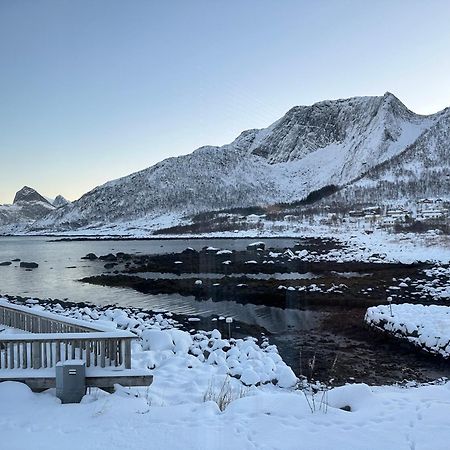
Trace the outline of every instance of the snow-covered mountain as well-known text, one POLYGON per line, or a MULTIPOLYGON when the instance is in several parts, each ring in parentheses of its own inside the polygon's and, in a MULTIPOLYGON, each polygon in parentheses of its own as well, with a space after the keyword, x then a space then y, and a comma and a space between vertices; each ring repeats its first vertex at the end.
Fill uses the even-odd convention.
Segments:
POLYGON ((55 207, 44 197, 35 190, 27 186, 25 186, 15 194, 13 204, 7 205, 0 205, 0 226, 3 231, 14 231, 24 226, 32 223, 55 209, 55 207))
POLYGON ((351 184, 329 199, 346 204, 372 203, 377 204, 389 202, 403 203, 409 199, 416 200, 421 198, 440 197, 450 200, 450 108, 447 108, 435 118, 432 125, 413 143, 391 159, 373 168, 367 174, 351 184))
POLYGON ((165 160, 149 168, 93 189, 78 200, 54 211, 33 225, 34 230, 46 229, 59 230, 98 226, 120 222, 149 222, 156 217, 171 215, 179 217, 204 211, 297 201, 303 199, 311 192, 328 185, 344 186, 361 177, 369 171, 402 155, 407 148, 425 138, 425 134, 442 122, 445 112, 429 116, 421 116, 410 111, 391 93, 378 97, 358 97, 342 100, 320 102, 310 106, 294 107, 268 128, 244 131, 233 143, 218 147, 202 147, 188 155, 165 160))
POLYGON ((57 208, 64 206, 65 206, 70 203, 68 200, 61 195, 57 195, 55 199, 51 202, 53 206, 54 206, 57 208))

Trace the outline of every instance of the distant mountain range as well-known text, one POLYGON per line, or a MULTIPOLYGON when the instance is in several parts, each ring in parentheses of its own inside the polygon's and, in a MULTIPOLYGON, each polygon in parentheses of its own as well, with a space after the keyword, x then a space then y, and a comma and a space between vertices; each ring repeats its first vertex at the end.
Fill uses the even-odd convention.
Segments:
POLYGON ((56 209, 50 204, 44 216, 38 218, 28 229, 36 231, 59 231, 113 227, 151 229, 169 224, 175 224, 183 217, 208 211, 296 202, 327 186, 334 185, 339 191, 332 197, 338 202, 369 202, 409 196, 442 195, 449 192, 450 109, 428 116, 416 115, 390 93, 377 97, 358 97, 341 100, 319 102, 311 106, 299 106, 291 109, 280 119, 265 129, 246 130, 230 144, 219 147, 208 146, 200 148, 188 155, 167 159, 147 169, 107 183, 92 190, 76 201, 56 209))

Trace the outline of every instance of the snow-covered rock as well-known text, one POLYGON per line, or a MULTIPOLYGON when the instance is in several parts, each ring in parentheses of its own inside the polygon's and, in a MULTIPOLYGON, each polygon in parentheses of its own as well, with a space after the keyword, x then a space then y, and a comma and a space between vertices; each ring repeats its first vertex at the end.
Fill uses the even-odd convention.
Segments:
POLYGON ((143 349, 146 350, 160 351, 169 350, 173 350, 175 346, 170 333, 163 331, 151 329, 144 331, 141 336, 143 349))
POLYGON ((450 307, 446 306, 413 304, 405 304, 382 305, 375 307, 368 308, 365 317, 366 323, 373 327, 393 335, 397 338, 405 340, 420 348, 425 351, 442 356, 446 358, 450 357, 450 307))
POLYGON ((327 394, 327 404, 332 407, 341 409, 349 407, 351 412, 354 412, 373 405, 374 394, 368 385, 364 384, 353 384, 338 387, 331 389, 327 394))

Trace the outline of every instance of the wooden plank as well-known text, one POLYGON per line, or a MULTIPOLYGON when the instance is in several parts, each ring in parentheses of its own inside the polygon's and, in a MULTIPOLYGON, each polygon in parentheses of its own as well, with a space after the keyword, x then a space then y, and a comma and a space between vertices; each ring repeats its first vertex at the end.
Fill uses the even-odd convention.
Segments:
POLYGON ((61 361, 61 342, 58 340, 57 339, 55 343, 56 347, 56 351, 55 364, 61 361))
POLYGON ((124 360, 126 370, 131 368, 131 342, 128 338, 124 343, 124 360))
POLYGON ((10 359, 9 364, 9 368, 14 369, 15 365, 15 343, 11 343, 13 342, 9 343, 9 353, 10 359))
POLYGON ((47 344, 45 341, 43 344, 43 367, 46 368, 47 368, 47 344))
POLYGON ((91 343, 92 342, 88 341, 86 343, 86 350, 85 348, 86 353, 85 355, 86 367, 90 367, 91 365, 91 343))
POLYGON ((42 367, 41 347, 41 343, 39 342, 32 342, 31 347, 32 345, 32 366, 34 369, 38 369, 42 367))
POLYGON ((129 387, 136 386, 150 386, 153 381, 153 375, 125 376, 106 376, 86 377, 86 387, 113 388, 115 384, 118 384, 129 387))
POLYGON ((106 353, 105 344, 105 340, 101 340, 100 343, 100 365, 103 369, 105 366, 106 353))
MULTIPOLYGON (((86 377, 86 387, 95 387, 107 390, 112 390, 115 384, 119 384, 128 387, 140 387, 150 386, 153 381, 153 375, 132 375, 130 376, 121 374, 116 376, 100 376, 86 377)), ((32 390, 37 392, 52 388, 54 388, 56 384, 54 377, 16 377, 6 378, 2 377, 0 381, 11 381, 24 383, 32 390)))
POLYGON ((25 342, 23 342, 22 345, 22 366, 25 370, 28 366, 27 359, 28 348, 28 344, 25 342))

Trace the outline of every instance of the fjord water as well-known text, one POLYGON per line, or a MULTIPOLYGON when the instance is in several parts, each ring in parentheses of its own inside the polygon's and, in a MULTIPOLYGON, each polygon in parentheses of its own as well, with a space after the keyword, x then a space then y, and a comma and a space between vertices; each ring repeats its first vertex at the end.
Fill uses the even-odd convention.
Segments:
MULTIPOLYGON (((48 298, 105 305, 131 306, 154 311, 166 311, 185 316, 198 316, 201 322, 187 322, 189 327, 201 327, 207 330, 221 328, 220 322, 214 321, 216 316, 232 316, 236 321, 235 332, 241 336, 249 334, 260 338, 261 327, 270 333, 270 342, 276 344, 282 357, 298 375, 308 373, 309 361, 316 360, 320 363, 316 370, 318 379, 329 377, 329 365, 339 355, 338 369, 335 374, 337 380, 342 383, 354 380, 376 384, 402 381, 407 373, 411 379, 426 381, 450 375, 450 366, 443 367, 438 362, 422 357, 413 350, 399 349, 397 344, 384 340, 379 342, 363 328, 364 306, 359 307, 357 312, 344 306, 325 309, 302 310, 295 309, 296 305, 283 303, 282 307, 238 303, 232 298, 221 301, 197 300, 193 297, 169 294, 159 295, 144 294, 128 288, 107 287, 79 282, 81 278, 98 275, 104 272, 104 261, 93 261, 80 259, 90 251, 98 255, 121 252, 133 254, 157 254, 179 252, 189 247, 199 250, 207 245, 222 249, 241 250, 254 240, 249 239, 135 240, 123 240, 55 241, 47 237, 0 237, 0 262, 16 259, 40 264, 37 269, 28 270, 21 268, 19 261, 7 266, 0 266, 0 295, 5 294, 44 299, 48 298), (345 328, 351 335, 341 332, 345 328)), ((299 240, 289 239, 264 239, 267 246, 277 248, 291 247, 299 240)), ((176 278, 176 274, 141 274, 145 277, 154 278, 159 276, 176 278)), ((307 273, 299 277, 313 277, 307 273)), ((192 275, 201 278, 204 274, 192 275)), ((258 274, 261 279, 267 275, 258 274)), ((280 282, 285 274, 279 276, 280 282)))
MULTIPOLYGON (((97 261, 82 260, 81 257, 91 252, 99 256, 116 252, 151 254, 179 252, 190 246, 198 250, 205 246, 211 246, 223 249, 241 250, 254 240, 249 239, 135 240, 123 240, 55 241, 48 237, 0 237, 0 262, 13 260, 19 258, 23 261, 39 263, 39 267, 30 271, 20 268, 20 262, 15 262, 10 266, 0 267, 0 294, 16 295, 43 299, 48 298, 105 305, 133 306, 156 311, 167 311, 184 315, 196 315, 206 317, 214 315, 230 316, 249 325, 258 325, 273 333, 281 333, 292 327, 298 330, 307 328, 314 314, 302 311, 269 307, 261 305, 239 304, 230 299, 222 302, 198 301, 193 298, 179 295, 152 295, 139 293, 132 289, 99 286, 78 282, 82 278, 99 274, 104 272, 103 262, 97 261)), ((296 241, 292 239, 265 239, 267 245, 281 248, 294 245, 296 241)), ((163 277, 176 276, 164 274, 163 277)))

